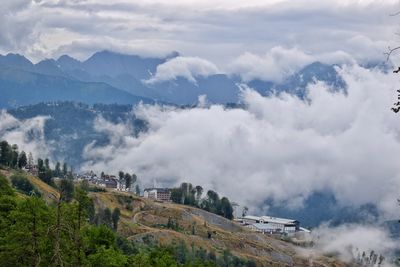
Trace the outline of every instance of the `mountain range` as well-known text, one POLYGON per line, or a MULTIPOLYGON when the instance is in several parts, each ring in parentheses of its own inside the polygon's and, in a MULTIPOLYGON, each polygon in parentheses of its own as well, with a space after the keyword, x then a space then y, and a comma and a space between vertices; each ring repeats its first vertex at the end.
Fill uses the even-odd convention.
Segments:
POLYGON ((34 64, 22 55, 14 54, 0 55, 0 108, 11 108, 43 102, 62 101, 74 101, 89 104, 99 103, 108 104, 122 104, 153 103, 158 102, 179 105, 191 105, 196 104, 200 95, 206 95, 209 102, 219 104, 238 103, 240 90, 237 84, 246 84, 264 95, 268 95, 272 93, 287 92, 304 98, 306 94, 306 87, 311 82, 322 81, 335 88, 346 89, 346 84, 338 74, 334 65, 328 65, 318 62, 310 64, 280 82, 258 80, 244 81, 237 75, 217 74, 206 76, 196 76, 196 84, 181 76, 171 80, 148 84, 144 82, 152 77, 157 72, 157 67, 171 59, 180 56, 176 51, 163 58, 153 58, 122 54, 105 50, 96 53, 83 62, 64 54, 57 59, 46 59, 34 64))

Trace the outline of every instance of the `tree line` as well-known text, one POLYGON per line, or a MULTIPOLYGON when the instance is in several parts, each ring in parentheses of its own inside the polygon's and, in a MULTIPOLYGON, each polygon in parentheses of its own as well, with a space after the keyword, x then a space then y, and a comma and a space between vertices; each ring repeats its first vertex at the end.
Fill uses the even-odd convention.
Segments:
MULTIPOLYGON (((20 169, 24 167, 28 164, 28 157, 25 151, 18 152, 18 145, 15 144, 11 145, 6 141, 1 141, 0 144, 0 165, 7 166, 11 168, 20 168, 20 169)), ((32 155, 33 154, 29 153, 29 159, 32 160, 32 155)))
POLYGON ((198 185, 194 187, 191 183, 184 182, 178 187, 171 189, 171 200, 176 203, 181 204, 188 205, 200 208, 207 211, 220 215, 228 219, 233 219, 233 209, 231 203, 227 197, 220 198, 217 192, 212 190, 208 190, 205 197, 202 197, 203 191, 204 191, 202 187, 198 185))
POLYGON ((32 154, 29 151, 28 156, 25 151, 19 152, 18 145, 14 144, 12 145, 4 140, 0 142, 0 165, 16 169, 22 169, 26 167, 31 168, 37 167, 38 177, 45 182, 51 186, 53 177, 68 178, 72 178, 72 167, 70 167, 65 163, 56 162, 56 163, 53 169, 50 166, 50 162, 48 158, 44 159, 38 158, 36 162, 34 162, 32 154))

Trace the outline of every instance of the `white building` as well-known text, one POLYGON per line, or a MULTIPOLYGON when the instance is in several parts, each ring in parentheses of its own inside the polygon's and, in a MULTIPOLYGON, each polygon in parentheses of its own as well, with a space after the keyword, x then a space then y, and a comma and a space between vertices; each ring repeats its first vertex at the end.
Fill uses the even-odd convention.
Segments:
POLYGON ((170 201, 171 199, 171 189, 167 188, 147 188, 145 189, 144 190, 144 196, 145 198, 149 198, 157 200, 166 201, 170 201))
POLYGON ((266 233, 293 233, 306 230, 306 229, 300 227, 299 221, 291 219, 278 218, 269 216, 253 216, 249 215, 237 220, 247 227, 255 231, 266 233))

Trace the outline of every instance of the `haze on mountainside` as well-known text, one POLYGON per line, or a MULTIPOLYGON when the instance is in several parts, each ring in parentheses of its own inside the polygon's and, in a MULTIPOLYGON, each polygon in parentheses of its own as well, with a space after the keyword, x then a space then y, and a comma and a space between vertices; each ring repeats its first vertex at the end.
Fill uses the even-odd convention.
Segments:
POLYGON ((385 251, 399 249, 387 235, 388 225, 398 231, 393 221, 398 219, 399 211, 397 201, 400 182, 400 169, 397 159, 400 149, 399 117, 390 110, 397 98, 398 78, 391 70, 400 63, 399 54, 393 53, 388 62, 383 53, 398 44, 398 16, 389 16, 400 8, 398 1, 302 0, 296 2, 283 0, 265 1, 137 1, 133 2, 88 0, 84 1, 20 0, 4 2, 0 14, 0 108, 5 109, 0 115, 0 137, 40 156, 71 162, 76 169, 115 172, 119 170, 137 173, 144 185, 174 186, 186 181, 220 192, 256 213, 297 218, 307 226, 317 227, 326 222, 339 227, 331 230, 343 237, 333 248, 350 246, 359 237, 345 238, 349 231, 368 237, 375 236, 368 242, 374 249, 386 243, 385 251), (70 101, 83 103, 43 104, 43 102, 70 101), (368 223, 368 228, 359 229, 358 223, 368 223), (383 233, 374 231, 384 224, 383 233))

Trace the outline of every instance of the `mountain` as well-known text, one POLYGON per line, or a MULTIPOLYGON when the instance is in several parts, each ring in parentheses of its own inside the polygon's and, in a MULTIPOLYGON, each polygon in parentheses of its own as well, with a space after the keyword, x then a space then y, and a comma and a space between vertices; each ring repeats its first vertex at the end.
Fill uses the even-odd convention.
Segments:
POLYGON ((346 90, 346 84, 337 72, 334 65, 329 65, 317 62, 308 65, 279 83, 271 81, 255 80, 245 82, 235 75, 230 76, 223 74, 205 76, 195 76, 196 82, 192 82, 183 77, 178 77, 172 80, 149 84, 144 82, 154 75, 158 66, 179 55, 175 52, 163 58, 142 57, 135 55, 128 55, 105 50, 95 53, 85 61, 77 60, 67 55, 63 55, 56 60, 52 59, 46 59, 34 64, 20 54, 10 54, 0 57, 0 69, 17 80, 4 79, 0 80, 0 90, 8 95, 6 100, 0 101, 0 108, 9 107, 15 105, 25 105, 43 101, 64 100, 74 100, 87 103, 93 103, 97 101, 101 103, 136 103, 138 99, 142 98, 182 105, 192 105, 197 103, 199 95, 206 95, 209 102, 219 104, 238 103, 240 91, 237 84, 246 84, 263 95, 277 94, 284 92, 296 95, 302 99, 306 98, 308 84, 318 81, 324 82, 335 90, 346 90), (30 80, 40 81, 40 83, 23 84, 31 88, 24 87, 17 77, 31 76, 30 80), (35 95, 31 98, 33 91, 35 95), (38 78, 31 78, 36 75, 38 78), (29 97, 24 96, 28 93, 29 97))
POLYGON ((301 69, 297 72, 283 80, 281 83, 275 83, 271 81, 253 80, 247 83, 247 85, 265 96, 273 94, 279 94, 283 92, 295 95, 302 99, 305 99, 307 95, 307 86, 318 81, 323 82, 336 91, 346 91, 347 86, 345 82, 338 73, 334 65, 330 65, 319 62, 314 62, 301 69))
POLYGON ((165 59, 153 58, 143 58, 136 55, 126 55, 104 50, 105 51, 98 52, 94 54, 88 59, 82 63, 83 69, 92 75, 96 76, 100 76, 104 75, 114 77, 123 74, 128 74, 135 78, 139 80, 143 79, 147 79, 150 77, 151 73, 155 73, 157 66, 165 62, 165 59))
POLYGON ((196 77, 196 83, 191 82, 184 78, 179 77, 175 80, 154 84, 149 86, 156 94, 159 98, 167 102, 174 103, 181 105, 192 105, 197 103, 199 95, 206 95, 209 102, 218 104, 237 103, 239 99, 239 92, 240 92, 235 80, 224 74, 219 74, 206 77, 196 77))
POLYGON ((61 56, 56 62, 59 69, 67 76, 78 80, 92 82, 103 82, 128 92, 134 95, 161 100, 166 100, 161 97, 154 91, 143 84, 142 81, 150 78, 152 74, 156 72, 157 66, 165 62, 170 58, 178 56, 178 53, 174 53, 164 58, 145 58, 135 55, 126 55, 105 50, 96 53, 86 60, 81 62, 66 55, 61 56))
POLYGON ((130 104, 138 103, 141 101, 145 103, 155 103, 150 99, 133 95, 102 82, 84 82, 67 78, 62 76, 57 76, 40 74, 19 69, 13 69, 6 67, 0 67, 0 108, 6 108, 34 104, 41 102, 56 101, 71 101, 82 102, 90 104, 98 103, 113 104, 111 103, 130 104))
POLYGON ((28 59, 21 55, 17 54, 10 53, 4 56, 0 54, 0 66, 5 67, 16 69, 19 69, 29 71, 33 71, 34 69, 34 65, 28 59))

